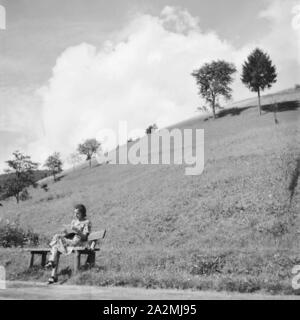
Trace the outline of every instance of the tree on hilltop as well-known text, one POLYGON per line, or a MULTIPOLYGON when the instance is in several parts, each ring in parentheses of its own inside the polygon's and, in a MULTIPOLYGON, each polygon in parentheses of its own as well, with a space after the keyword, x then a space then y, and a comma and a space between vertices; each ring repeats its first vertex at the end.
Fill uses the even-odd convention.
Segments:
POLYGON ((48 157, 44 165, 44 166, 48 168, 52 175, 53 175, 54 181, 56 181, 56 175, 61 172, 62 172, 62 166, 63 164, 60 158, 60 153, 56 152, 53 153, 53 154, 48 157))
POLYGON ((263 91, 267 88, 271 88, 273 83, 277 82, 277 76, 276 69, 275 65, 272 65, 272 62, 268 54, 264 52, 260 49, 256 48, 248 57, 246 61, 244 62, 241 80, 252 92, 257 92, 258 96, 258 103, 259 113, 261 116, 261 91, 263 91))
POLYGON ((210 63, 206 63, 199 69, 193 71, 192 76, 196 78, 196 82, 199 88, 199 95, 207 101, 212 110, 214 118, 216 118, 216 110, 219 106, 217 102, 219 97, 222 96, 226 99, 230 99, 232 90, 229 85, 233 82, 233 75, 236 71, 234 64, 222 60, 214 61, 210 63))
POLYGON ((91 169, 91 164, 92 156, 97 153, 98 149, 101 147, 101 143, 95 139, 87 139, 83 144, 79 144, 77 149, 79 153, 84 155, 86 156, 86 160, 89 161, 89 166, 91 169))
POLYGON ((154 124, 147 127, 145 131, 147 135, 150 134, 151 134, 159 128, 157 126, 154 122, 154 124))

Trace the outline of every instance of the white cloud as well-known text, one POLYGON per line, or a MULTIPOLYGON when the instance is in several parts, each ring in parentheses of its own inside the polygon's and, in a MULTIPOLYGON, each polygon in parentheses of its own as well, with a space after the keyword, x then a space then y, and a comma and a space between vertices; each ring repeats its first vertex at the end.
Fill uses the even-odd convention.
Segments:
POLYGON ((200 30, 199 27, 199 18, 195 17, 194 17, 186 10, 182 9, 178 7, 173 7, 167 6, 162 10, 161 14, 162 20, 163 25, 166 30, 174 31, 178 33, 181 33, 186 34, 190 31, 200 30))
MULTIPOLYGON (((155 122, 161 127, 177 122, 195 115, 196 108, 204 103, 198 98, 196 85, 191 72, 206 62, 216 59, 223 59, 235 63, 239 70, 245 58, 256 45, 268 51, 281 73, 276 89, 283 89, 293 84, 294 78, 288 77, 289 70, 294 67, 298 56, 293 42, 296 35, 292 32, 285 34, 290 26, 290 12, 287 5, 283 13, 278 1, 261 14, 262 18, 270 20, 271 31, 267 37, 241 48, 235 48, 230 42, 221 39, 215 32, 201 32, 198 19, 185 10, 166 6, 159 17, 144 14, 136 16, 130 23, 113 38, 105 42, 102 48, 98 49, 92 45, 85 43, 66 49, 57 59, 52 76, 47 85, 39 90, 43 103, 43 114, 45 134, 40 139, 29 145, 28 150, 37 160, 42 161, 50 152, 59 151, 65 156, 74 151, 78 143, 84 139, 97 136, 98 131, 104 128, 116 129, 119 120, 127 120, 129 129, 145 128, 155 122), (284 18, 278 14, 285 14, 284 18)), ((238 73, 234 85, 234 99, 241 99, 249 96, 249 91, 241 84, 238 73)))
POLYGON ((299 1, 289 0, 281 1, 283 0, 268 1, 269 5, 265 10, 260 13, 260 17, 269 20, 271 30, 265 38, 261 39, 260 44, 263 47, 269 52, 273 61, 277 67, 278 73, 278 79, 277 83, 274 87, 274 90, 282 88, 288 85, 292 85, 299 82, 300 72, 300 29, 293 27, 293 21, 294 17, 293 12, 296 5, 299 5, 299 1))

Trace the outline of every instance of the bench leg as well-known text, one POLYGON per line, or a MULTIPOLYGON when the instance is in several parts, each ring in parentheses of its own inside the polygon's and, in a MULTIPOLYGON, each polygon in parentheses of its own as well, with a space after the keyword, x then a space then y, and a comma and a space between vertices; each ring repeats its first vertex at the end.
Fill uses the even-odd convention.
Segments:
POLYGON ((45 267, 46 264, 47 252, 45 252, 41 254, 41 266, 44 267, 45 267))
POLYGON ((31 253, 30 261, 29 266, 29 268, 32 268, 34 263, 34 253, 31 253))
POLYGON ((89 253, 88 253, 86 261, 86 264, 90 266, 91 267, 93 267, 95 264, 95 257, 96 253, 93 251, 89 253))
POLYGON ((81 255, 79 251, 77 251, 75 252, 74 263, 74 273, 77 273, 80 268, 80 261, 81 255))
POLYGON ((94 251, 90 253, 89 258, 89 263, 91 267, 94 267, 95 265, 96 255, 96 251, 95 253, 94 251))

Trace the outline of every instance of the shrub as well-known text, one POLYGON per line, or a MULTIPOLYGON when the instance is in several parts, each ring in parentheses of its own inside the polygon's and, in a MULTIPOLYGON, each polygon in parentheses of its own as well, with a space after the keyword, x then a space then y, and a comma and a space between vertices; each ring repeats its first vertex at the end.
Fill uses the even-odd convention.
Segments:
POLYGON ((252 293, 260 290, 262 285, 261 284, 259 279, 255 277, 245 276, 240 278, 236 278, 230 277, 226 276, 228 277, 221 278, 218 283, 217 286, 217 290, 222 291, 236 291, 242 293, 252 293))
POLYGON ((24 189, 20 194, 20 199, 21 201, 25 201, 31 198, 27 189, 24 189))
POLYGON ((41 190, 42 188, 46 193, 49 189, 48 184, 46 183, 42 183, 44 184, 41 184, 40 188, 41 186, 41 190))
POLYGON ((216 273, 221 273, 223 267, 225 263, 225 256, 210 256, 195 255, 192 259, 193 264, 191 269, 190 272, 192 275, 210 275, 216 273))
POLYGON ((32 245, 37 246, 39 243, 39 235, 31 230, 30 229, 26 230, 25 230, 19 226, 18 222, 9 222, 8 219, 5 223, 1 222, 0 225, 0 246, 5 248, 10 247, 22 247, 25 245, 32 245))

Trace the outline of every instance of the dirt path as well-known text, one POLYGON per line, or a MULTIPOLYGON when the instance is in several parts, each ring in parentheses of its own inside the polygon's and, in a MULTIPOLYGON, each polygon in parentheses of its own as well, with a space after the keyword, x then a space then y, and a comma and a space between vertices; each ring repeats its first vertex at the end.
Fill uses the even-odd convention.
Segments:
POLYGON ((270 299, 274 300, 283 299, 295 299, 299 300, 300 296, 276 296, 261 294, 247 294, 205 291, 177 290, 154 289, 134 288, 112 287, 96 287, 54 284, 50 286, 44 283, 26 282, 7 282, 7 289, 0 289, 0 300, 13 299, 31 299, 29 300, 54 299, 63 300, 68 299, 77 300, 75 299, 102 300, 118 300, 122 299, 135 300, 151 300, 155 299, 162 300, 162 299, 169 300, 202 300, 215 299, 219 300, 230 299, 237 299, 241 300, 256 299, 261 300, 270 299))

